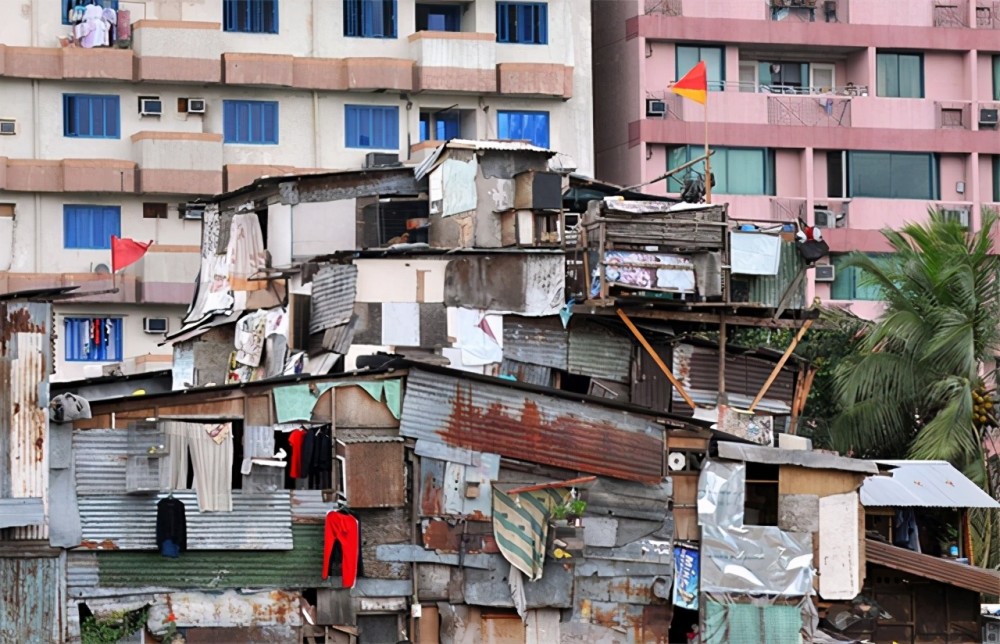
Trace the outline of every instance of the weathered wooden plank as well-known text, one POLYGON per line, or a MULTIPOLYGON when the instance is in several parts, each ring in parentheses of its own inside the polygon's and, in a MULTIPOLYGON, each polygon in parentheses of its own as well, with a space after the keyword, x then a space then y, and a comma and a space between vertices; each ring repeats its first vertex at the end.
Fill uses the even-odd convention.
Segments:
MULTIPOLYGON (((389 562, 409 562, 443 564, 459 566, 459 554, 441 554, 428 550, 416 545, 406 544, 387 544, 378 546, 376 553, 379 560, 389 562)), ((470 554, 466 554, 460 564, 468 568, 487 569, 494 567, 493 559, 497 556, 470 554)))

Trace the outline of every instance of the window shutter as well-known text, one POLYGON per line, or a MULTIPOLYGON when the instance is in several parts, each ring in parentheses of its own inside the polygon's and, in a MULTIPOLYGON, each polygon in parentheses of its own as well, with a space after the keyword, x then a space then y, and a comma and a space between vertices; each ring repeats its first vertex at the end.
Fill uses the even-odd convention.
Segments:
POLYGON ((169 454, 165 433, 156 422, 131 422, 128 429, 126 475, 126 493, 151 493, 159 492, 161 488, 160 476, 161 468, 161 459, 169 454))

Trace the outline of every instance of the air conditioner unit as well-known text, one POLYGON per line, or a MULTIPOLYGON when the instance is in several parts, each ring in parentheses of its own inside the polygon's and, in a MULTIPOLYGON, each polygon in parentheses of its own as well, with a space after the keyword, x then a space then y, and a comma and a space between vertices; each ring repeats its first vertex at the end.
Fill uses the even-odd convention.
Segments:
POLYGON ((202 114, 206 112, 207 104, 206 100, 201 98, 189 98, 187 101, 187 113, 198 113, 202 114))
POLYGON ((108 264, 102 263, 98 263, 96 264, 92 264, 92 272, 96 274, 107 275, 111 273, 111 270, 108 264))
POLYGON ((994 127, 998 125, 998 109, 990 108, 981 108, 979 115, 979 124, 994 127))
POLYGON ((837 225, 837 213, 827 209, 814 209, 814 225, 819 228, 835 228, 837 225))
POLYGON ((0 135, 12 135, 16 134, 16 120, 4 118, 5 119, 0 119, 0 135))
POLYGON ((164 334, 168 331, 169 321, 167 317, 149 317, 143 319, 143 329, 145 333, 152 334, 164 334))
POLYGON ((946 221, 956 221, 965 228, 969 227, 970 212, 969 209, 961 208, 955 209, 942 209, 941 212, 946 221))
POLYGON ((399 157, 398 153, 371 152, 366 154, 364 166, 365 169, 384 167, 391 167, 400 165, 399 157))
POLYGON ((199 220, 203 219, 206 205, 197 203, 183 203, 178 205, 178 209, 180 216, 180 218, 190 220, 199 220))
POLYGON ((162 115, 163 109, 163 104, 159 97, 143 97, 139 99, 139 114, 142 116, 158 116, 162 115))
POLYGON ((815 272, 814 276, 816 282, 834 282, 836 274, 835 266, 828 264, 819 264, 815 266, 815 272))
POLYGON ((657 99, 647 99, 646 104, 646 116, 664 116, 667 110, 665 101, 657 99))

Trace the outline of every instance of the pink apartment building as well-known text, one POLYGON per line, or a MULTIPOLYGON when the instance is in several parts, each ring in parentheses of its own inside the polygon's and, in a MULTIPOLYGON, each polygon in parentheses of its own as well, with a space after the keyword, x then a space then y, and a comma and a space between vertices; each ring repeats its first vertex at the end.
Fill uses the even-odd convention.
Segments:
MULTIPOLYGON (((1000 203, 1000 30, 1000 3, 989 0, 597 0, 593 1, 596 176, 627 185, 641 184, 703 154, 705 107, 671 93, 667 87, 703 59, 709 72, 708 120, 715 185, 713 202, 730 202, 734 216, 792 221, 798 217, 824 227, 835 270, 844 254, 853 251, 876 253, 888 250, 879 229, 926 219, 928 206, 940 207, 975 230, 983 208, 1000 203)), ((868 317, 879 311, 875 296, 850 269, 810 274, 810 291, 825 301, 848 302, 854 312, 868 317)), ((660 180, 643 188, 655 194, 678 193, 679 183, 660 180)))

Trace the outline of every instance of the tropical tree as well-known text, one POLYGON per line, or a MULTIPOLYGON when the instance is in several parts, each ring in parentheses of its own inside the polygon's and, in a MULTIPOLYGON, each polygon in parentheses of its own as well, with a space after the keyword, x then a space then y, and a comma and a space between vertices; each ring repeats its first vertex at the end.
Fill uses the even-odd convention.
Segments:
MULTIPOLYGON (((981 229, 972 233, 933 209, 927 224, 907 224, 900 231, 883 230, 893 254, 875 257, 855 253, 845 263, 862 271, 861 279, 880 288, 886 309, 879 319, 865 326, 855 352, 835 367, 834 378, 842 409, 832 426, 832 442, 840 451, 863 457, 885 457, 948 460, 986 490, 993 491, 983 445, 984 433, 995 420, 990 410, 984 414, 984 403, 992 400, 991 385, 984 378, 984 364, 993 360, 1000 341, 1000 285, 997 280, 998 258, 993 254, 992 233, 998 217, 992 212, 984 212, 981 229)), ((992 521, 977 526, 981 539, 993 532, 992 521)))

